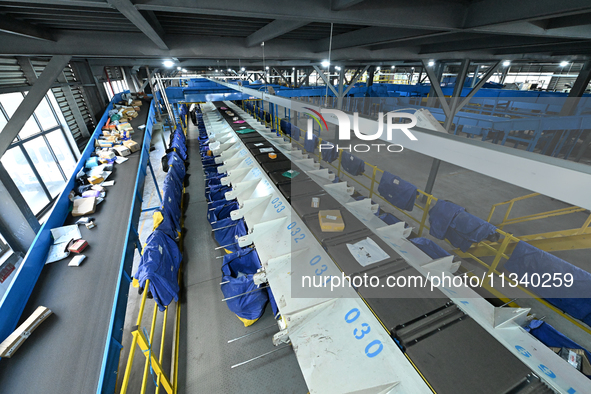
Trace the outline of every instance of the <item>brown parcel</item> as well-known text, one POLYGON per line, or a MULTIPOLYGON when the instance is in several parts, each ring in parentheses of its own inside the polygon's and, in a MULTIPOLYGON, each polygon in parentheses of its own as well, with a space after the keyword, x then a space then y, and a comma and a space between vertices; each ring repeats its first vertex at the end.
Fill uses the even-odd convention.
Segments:
POLYGON ((73 204, 72 217, 82 216, 94 213, 96 208, 96 197, 90 197, 88 198, 83 198, 74 200, 73 204))
POLYGON ((43 306, 39 306, 31 316, 0 344, 0 358, 11 358, 17 350, 38 326, 48 317, 52 314, 51 310, 43 306))
POLYGON ((131 154, 130 149, 125 146, 117 146, 113 148, 119 156, 125 157, 131 154))
POLYGON ((139 151, 140 148, 138 143, 132 140, 128 140, 123 142, 123 144, 133 153, 137 151, 139 151))
POLYGON ((345 226, 340 210, 320 210, 318 215, 321 229, 324 232, 340 232, 344 230, 345 226))

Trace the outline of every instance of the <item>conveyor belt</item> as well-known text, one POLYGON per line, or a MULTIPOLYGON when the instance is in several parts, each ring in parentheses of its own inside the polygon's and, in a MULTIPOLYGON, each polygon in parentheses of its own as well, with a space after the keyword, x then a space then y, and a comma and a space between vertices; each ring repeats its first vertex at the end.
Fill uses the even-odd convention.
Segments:
MULTIPOLYGON (((434 299, 432 290, 414 287, 401 289, 397 288, 391 289, 392 298, 377 298, 370 288, 361 288, 358 292, 416 367, 437 393, 447 394, 502 393, 520 394, 531 382, 538 384, 537 379, 531 377, 533 372, 473 320, 459 309, 441 293, 434 299)), ((276 185, 337 265, 345 274, 351 276, 367 274, 379 276, 383 280, 389 275, 421 275, 418 271, 403 260, 385 243, 344 207, 302 171, 293 182, 286 182, 277 175, 280 171, 274 168, 289 169, 289 163, 279 156, 276 163, 266 159, 261 164, 276 185), (356 242, 367 237, 371 238, 392 257, 381 262, 365 267, 361 266, 348 251, 346 243, 356 242), (345 223, 345 230, 338 233, 322 232, 318 219, 319 209, 340 209, 345 223), (320 197, 320 208, 314 208, 310 205, 313 196, 320 197), (272 163, 274 171, 269 170, 272 163)), ((257 138, 255 133, 239 135, 253 156, 260 158, 258 148, 251 141, 266 142, 257 138)), ((246 125, 233 123, 237 114, 228 114, 219 108, 226 105, 222 102, 214 103, 228 123, 236 132, 246 125)), ((300 170, 293 163, 290 168, 300 170)))
MULTIPOLYGON (((126 233, 140 157, 141 150, 130 155, 124 164, 116 165, 108 180, 115 180, 115 185, 107 188, 105 201, 99 205, 92 216, 96 218, 96 227, 90 230, 83 226, 79 226, 83 238, 89 242, 89 247, 83 252, 87 257, 80 267, 68 267, 69 258, 45 266, 23 312, 23 319, 28 317, 40 304, 49 308, 54 312, 20 348, 13 358, 0 360, 0 392, 9 394, 58 393, 96 393, 120 268, 126 233)), ((144 101, 137 118, 130 122, 136 131, 132 136, 133 140, 142 145, 145 130, 137 127, 146 123, 150 107, 149 102, 144 101)), ((72 224, 78 219, 68 215, 65 224, 72 224)))

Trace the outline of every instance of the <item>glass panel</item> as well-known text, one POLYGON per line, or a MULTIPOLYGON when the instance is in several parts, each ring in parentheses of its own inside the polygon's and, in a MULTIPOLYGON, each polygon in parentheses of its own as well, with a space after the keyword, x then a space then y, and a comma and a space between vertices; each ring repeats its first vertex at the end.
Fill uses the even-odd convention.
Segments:
POLYGON ((45 185, 53 198, 61 192, 65 182, 54 159, 49 150, 47 145, 42 137, 40 137, 28 142, 24 144, 26 150, 34 164, 36 169, 39 173, 45 185))
POLYGON ((0 132, 2 131, 4 127, 7 123, 7 121, 3 114, 0 111, 0 132))
POLYGON ((34 214, 38 213, 50 202, 43 190, 39 182, 19 147, 7 150, 0 160, 23 196, 25 200, 34 214))
POLYGON ((9 118, 12 116, 24 98, 21 93, 16 92, 14 93, 8 93, 0 95, 0 102, 5 110, 9 118))
POLYGON ((70 149, 66 139, 63 134, 62 130, 56 130, 46 135, 50 145, 58 161, 66 176, 67 177, 71 176, 76 166, 76 161, 70 149))
POLYGON ((36 115, 39 122, 44 130, 48 130, 58 125, 57 120, 52 111, 46 97, 40 103, 35 111, 35 115, 36 115))
MULTIPOLYGON (((0 95, 0 102, 10 118, 14 113, 24 98, 22 94, 17 92, 18 93, 9 93, 0 95)), ((26 123, 19 134, 20 138, 25 138, 30 136, 36 133, 41 132, 35 121, 33 117, 31 116, 26 123)))

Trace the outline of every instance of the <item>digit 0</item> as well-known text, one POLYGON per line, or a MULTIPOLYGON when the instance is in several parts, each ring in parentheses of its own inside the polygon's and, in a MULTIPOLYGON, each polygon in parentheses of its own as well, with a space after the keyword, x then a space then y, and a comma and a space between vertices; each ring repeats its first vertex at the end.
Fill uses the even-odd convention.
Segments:
POLYGON ((358 319, 360 315, 360 311, 356 308, 354 308, 348 312, 345 316, 345 320, 347 323, 351 323, 358 319), (353 317, 350 316, 353 315, 353 317))
POLYGON ((368 344, 365 349, 366 356, 372 358, 378 355, 383 349, 383 345, 380 340, 376 339, 368 344), (370 351, 375 345, 378 348, 373 351, 370 351))

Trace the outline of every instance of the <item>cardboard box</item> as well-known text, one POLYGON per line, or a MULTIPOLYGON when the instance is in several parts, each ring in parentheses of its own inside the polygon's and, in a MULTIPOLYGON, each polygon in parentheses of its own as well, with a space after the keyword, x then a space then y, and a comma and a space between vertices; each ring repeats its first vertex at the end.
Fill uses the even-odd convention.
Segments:
POLYGON ((99 152, 99 156, 101 159, 105 159, 110 160, 115 158, 115 154, 113 151, 109 150, 102 150, 99 152))
POLYGON ((72 216, 75 217, 88 215, 94 213, 96 208, 96 198, 92 197, 88 198, 83 198, 74 200, 73 205, 72 216))
POLYGON ((133 153, 137 151, 139 151, 140 147, 138 143, 132 140, 127 140, 129 141, 124 141, 123 144, 125 146, 129 149, 131 153, 133 153))
POLYGON ((133 100, 131 104, 131 105, 135 107, 135 106, 139 106, 138 107, 142 105, 143 104, 141 100, 133 100))
POLYGON ((13 356, 18 349, 37 327, 52 314, 51 310, 43 306, 39 306, 31 316, 0 344, 0 357, 5 358, 9 358, 13 356))
POLYGON ((345 226, 340 210, 323 210, 319 211, 319 218, 320 226, 323 232, 340 232, 344 230, 345 226))
POLYGON ((125 146, 117 146, 113 148, 117 155, 120 156, 124 157, 130 155, 131 153, 130 149, 125 146))
POLYGON ((94 184, 92 185, 99 184, 102 182, 103 182, 104 178, 100 176, 92 176, 88 178, 89 183, 94 184))
POLYGON ((129 130, 134 128, 127 122, 123 123, 119 123, 121 124, 117 125, 117 130, 120 131, 129 130))
POLYGON ((70 246, 68 248, 69 251, 75 253, 80 253, 88 246, 88 242, 82 239, 78 239, 80 240, 77 240, 70 246))
MULTIPOLYGON (((581 372, 587 376, 591 375, 591 363, 587 356, 587 355, 584 350, 580 349, 568 349, 581 356, 581 362, 582 360, 581 368, 581 372)), ((561 350, 563 348, 556 347, 550 347, 550 349, 554 351, 557 355, 561 350)))

